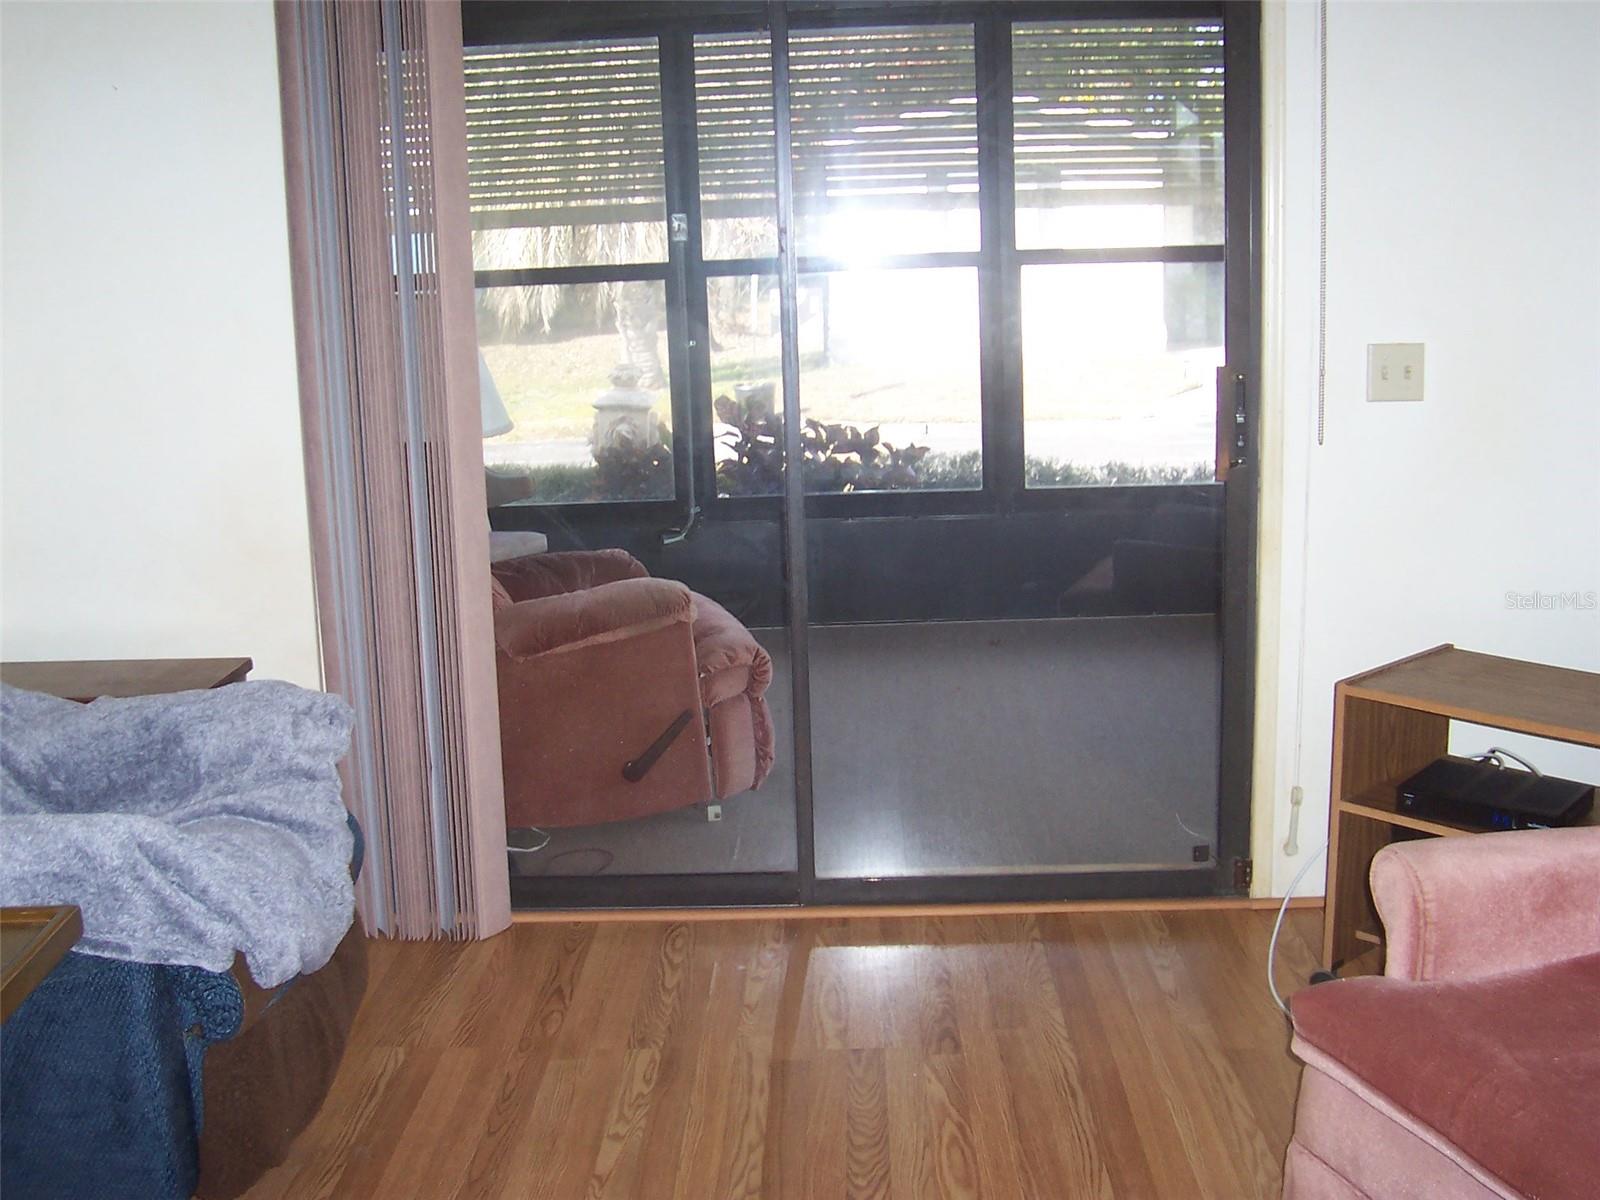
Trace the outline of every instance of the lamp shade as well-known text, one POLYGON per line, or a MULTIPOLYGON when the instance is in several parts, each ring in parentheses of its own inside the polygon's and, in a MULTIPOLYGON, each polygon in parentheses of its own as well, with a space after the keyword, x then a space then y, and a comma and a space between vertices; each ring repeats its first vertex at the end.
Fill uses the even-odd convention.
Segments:
POLYGON ((482 433, 485 438, 509 432, 513 426, 489 367, 480 350, 478 356, 482 433))

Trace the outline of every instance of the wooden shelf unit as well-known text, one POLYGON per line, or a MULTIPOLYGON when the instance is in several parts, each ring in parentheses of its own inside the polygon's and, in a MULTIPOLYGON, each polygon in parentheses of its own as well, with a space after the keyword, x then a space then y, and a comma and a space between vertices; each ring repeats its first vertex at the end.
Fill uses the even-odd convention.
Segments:
POLYGON ((1373 855, 1392 841, 1431 836, 1458 836, 1482 831, 1474 827, 1416 817, 1397 811, 1397 784, 1447 752, 1452 719, 1600 749, 1600 674, 1480 654, 1446 644, 1339 682, 1335 690, 1332 781, 1323 948, 1323 963, 1335 967, 1382 944, 1382 929, 1366 880, 1373 855))

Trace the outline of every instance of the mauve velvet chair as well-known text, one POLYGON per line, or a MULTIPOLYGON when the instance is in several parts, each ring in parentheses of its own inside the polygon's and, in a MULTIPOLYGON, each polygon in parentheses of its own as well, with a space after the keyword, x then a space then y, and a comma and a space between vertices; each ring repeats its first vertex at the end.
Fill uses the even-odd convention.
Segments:
POLYGON ((764 694, 772 679, 771 658, 740 622, 718 604, 674 581, 652 578, 639 562, 621 550, 551 552, 493 564, 494 613, 506 810, 509 827, 561 827, 624 820, 723 798, 760 786, 773 762, 773 729, 764 694))
POLYGON ((1600 827, 1451 837, 1390 845, 1373 857, 1371 890, 1385 928, 1386 974, 1304 988, 1293 997, 1294 1052, 1305 1062, 1293 1136, 1286 1159, 1284 1196, 1290 1200, 1492 1197, 1580 1200, 1600 1196, 1600 827))

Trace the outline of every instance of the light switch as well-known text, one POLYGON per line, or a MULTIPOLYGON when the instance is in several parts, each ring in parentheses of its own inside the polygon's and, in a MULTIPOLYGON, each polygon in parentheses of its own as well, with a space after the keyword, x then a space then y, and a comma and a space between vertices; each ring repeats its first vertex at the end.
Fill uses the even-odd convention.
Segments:
POLYGON ((1406 401, 1423 401, 1424 343, 1388 343, 1368 345, 1368 387, 1367 398, 1369 402, 1406 401))

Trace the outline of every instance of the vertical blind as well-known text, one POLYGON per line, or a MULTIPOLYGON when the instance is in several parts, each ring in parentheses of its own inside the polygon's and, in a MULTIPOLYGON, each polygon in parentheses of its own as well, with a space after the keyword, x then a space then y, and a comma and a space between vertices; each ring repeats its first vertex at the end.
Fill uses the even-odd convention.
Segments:
POLYGON ((346 799, 367 833, 369 850, 357 893, 367 931, 406 937, 487 935, 509 923, 478 404, 460 72, 459 14, 455 7, 407 0, 278 5, 296 324, 320 623, 327 683, 357 709, 354 747, 345 765, 346 799))

